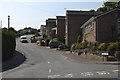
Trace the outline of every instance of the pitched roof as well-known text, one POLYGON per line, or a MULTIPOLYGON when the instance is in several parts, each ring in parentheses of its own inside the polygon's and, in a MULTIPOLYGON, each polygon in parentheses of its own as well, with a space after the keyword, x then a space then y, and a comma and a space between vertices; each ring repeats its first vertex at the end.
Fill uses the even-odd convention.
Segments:
POLYGON ((108 14, 114 11, 119 10, 120 12, 120 9, 118 8, 114 8, 116 9, 113 9, 104 13, 100 13, 102 14, 98 15, 95 17, 94 16, 92 17, 79 28, 83 28, 88 24, 94 20, 98 18, 103 16, 104 15, 108 14))
POLYGON ((119 8, 114 8, 116 9, 113 9, 109 11, 99 14, 101 15, 96 16, 97 18, 107 14, 117 10, 120 10, 119 8))

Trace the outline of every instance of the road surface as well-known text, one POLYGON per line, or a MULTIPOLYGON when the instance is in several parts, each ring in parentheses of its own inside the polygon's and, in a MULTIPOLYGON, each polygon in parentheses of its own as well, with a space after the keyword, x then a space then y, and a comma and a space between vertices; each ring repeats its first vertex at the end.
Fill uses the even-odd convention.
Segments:
POLYGON ((118 78, 118 74, 119 70, 118 69, 118 65, 110 65, 101 64, 89 63, 85 63, 78 61, 75 60, 65 56, 60 53, 64 53, 63 52, 54 50, 44 47, 39 46, 35 44, 29 43, 21 43, 18 38, 16 46, 17 44, 16 50, 20 52, 21 53, 27 57, 26 61, 17 67, 13 69, 8 70, 3 72, 3 78, 118 78))

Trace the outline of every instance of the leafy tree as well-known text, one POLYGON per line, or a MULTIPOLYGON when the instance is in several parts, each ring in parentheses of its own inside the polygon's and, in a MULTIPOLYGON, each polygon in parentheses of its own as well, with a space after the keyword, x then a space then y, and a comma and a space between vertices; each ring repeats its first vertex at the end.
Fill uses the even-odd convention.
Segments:
POLYGON ((16 33, 18 32, 13 28, 11 26, 8 30, 12 31, 16 33))
POLYGON ((118 3, 117 1, 113 0, 109 0, 105 2, 104 3, 102 6, 103 7, 98 8, 97 11, 102 12, 108 11, 115 8, 118 3))

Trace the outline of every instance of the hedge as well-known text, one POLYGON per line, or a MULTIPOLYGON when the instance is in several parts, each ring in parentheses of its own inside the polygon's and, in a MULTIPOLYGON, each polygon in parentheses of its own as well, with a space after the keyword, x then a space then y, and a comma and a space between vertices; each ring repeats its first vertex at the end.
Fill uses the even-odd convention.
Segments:
POLYGON ((2 59, 3 61, 8 59, 12 57, 14 54, 16 45, 15 34, 13 31, 6 29, 2 29, 1 31, 0 29, 0 34, 2 31, 2 59))

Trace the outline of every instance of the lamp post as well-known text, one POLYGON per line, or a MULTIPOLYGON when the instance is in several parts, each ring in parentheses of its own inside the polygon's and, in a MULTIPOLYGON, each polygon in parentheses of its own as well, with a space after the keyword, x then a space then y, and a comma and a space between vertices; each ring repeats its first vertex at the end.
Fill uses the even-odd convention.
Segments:
POLYGON ((2 21, 1 19, 1 24, 0 28, 2 28, 2 21))
POLYGON ((8 30, 10 27, 10 15, 8 15, 8 30))

